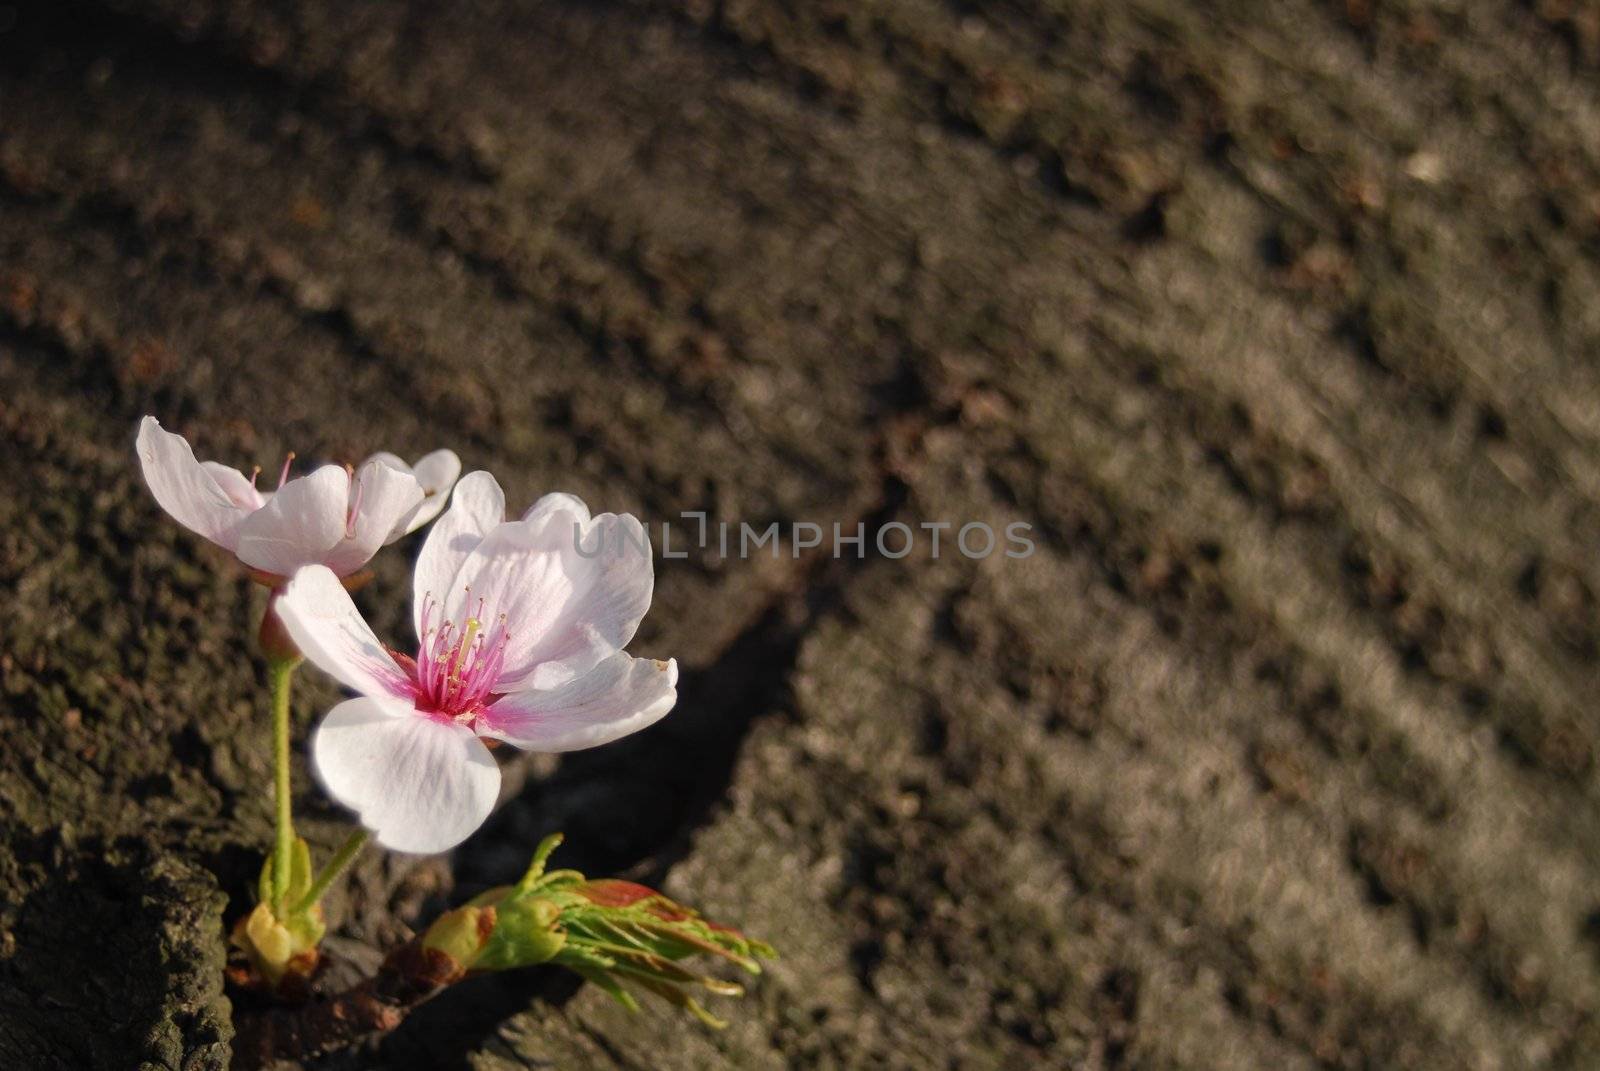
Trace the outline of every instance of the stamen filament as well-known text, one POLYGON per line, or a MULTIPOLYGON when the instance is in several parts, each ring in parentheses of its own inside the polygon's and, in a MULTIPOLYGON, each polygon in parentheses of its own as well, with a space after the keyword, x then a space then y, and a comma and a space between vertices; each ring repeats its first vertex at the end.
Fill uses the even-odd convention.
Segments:
POLYGON ((459 626, 449 619, 433 625, 437 601, 429 593, 424 596, 421 620, 421 640, 413 674, 419 708, 464 723, 471 723, 483 711, 501 674, 509 641, 506 615, 500 614, 490 626, 485 599, 479 598, 476 614, 466 617, 459 626))

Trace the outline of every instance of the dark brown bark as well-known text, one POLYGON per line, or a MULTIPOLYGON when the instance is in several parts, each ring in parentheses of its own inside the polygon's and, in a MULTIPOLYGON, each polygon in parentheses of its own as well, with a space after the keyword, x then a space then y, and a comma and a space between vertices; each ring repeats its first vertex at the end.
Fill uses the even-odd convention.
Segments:
POLYGON ((254 1071, 277 1060, 301 1061, 322 1056, 376 1034, 384 1034, 396 1028, 412 1010, 464 975, 449 956, 422 947, 415 939, 392 951, 376 975, 340 992, 291 1006, 254 1008, 235 1017, 234 1067, 240 1071, 254 1071))
MULTIPOLYGON (((255 632, 265 594, 154 507, 132 460, 135 423, 152 412, 208 457, 275 473, 286 452, 338 463, 449 446, 502 480, 514 511, 555 489, 659 522, 706 510, 714 550, 658 561, 655 603, 630 650, 682 664, 680 705, 646 733, 595 751, 529 759, 502 748, 508 800, 483 831, 446 859, 365 858, 329 912, 333 938, 382 951, 480 890, 515 879, 542 834, 564 830, 563 865, 645 881, 776 943, 783 955, 715 1037, 532 973, 448 987, 405 1019, 378 1053, 331 1058, 335 1067, 964 1067, 1590 1068, 1600 1040, 1600 273, 1600 85, 1593 2, 1258 0, 389 0, 88 0, 0 7, 0 1068, 222 1069, 233 1027, 222 985, 224 943, 270 844, 270 739, 255 632), (738 555, 739 523, 866 524, 866 557, 738 555), (936 560, 924 523, 1031 523, 1029 558, 964 558, 947 529, 936 560), (915 552, 892 560, 872 545, 886 523, 917 532, 915 552)), ((408 646, 410 539, 381 553, 358 601, 385 643, 408 646)), ((297 767, 297 823, 321 854, 340 842, 348 820, 297 767)), ((296 675, 296 747, 341 691, 310 668, 296 675)), ((377 1022, 389 1003, 376 993, 348 1021, 377 1022)))

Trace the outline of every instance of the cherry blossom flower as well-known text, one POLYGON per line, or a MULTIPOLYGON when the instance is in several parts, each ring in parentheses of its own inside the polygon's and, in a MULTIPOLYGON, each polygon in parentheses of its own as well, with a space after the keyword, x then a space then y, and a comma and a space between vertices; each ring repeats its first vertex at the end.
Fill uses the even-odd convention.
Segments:
POLYGON ((382 546, 420 527, 439 514, 461 465, 451 450, 435 451, 410 467, 391 454, 375 454, 355 470, 327 464, 303 476, 288 478, 293 454, 285 462, 276 492, 258 491, 254 477, 214 461, 198 462, 184 437, 165 431, 154 417, 143 418, 135 445, 146 480, 159 504, 181 524, 233 553, 241 562, 272 580, 290 576, 301 566, 320 563, 342 578, 361 569, 382 546))
POLYGON ((602 745, 651 725, 676 703, 677 662, 634 658, 623 652, 652 601, 653 572, 647 534, 633 515, 591 515, 582 501, 568 494, 547 494, 517 521, 506 521, 503 491, 488 472, 473 472, 458 483, 449 509, 430 531, 415 568, 414 597, 415 657, 393 652, 378 640, 331 569, 316 565, 298 570, 282 596, 277 613, 304 657, 360 695, 334 706, 313 735, 313 766, 326 789, 392 849, 423 853, 444 851, 464 839, 486 819, 498 795, 500 775, 485 739, 531 750, 561 752, 602 745))

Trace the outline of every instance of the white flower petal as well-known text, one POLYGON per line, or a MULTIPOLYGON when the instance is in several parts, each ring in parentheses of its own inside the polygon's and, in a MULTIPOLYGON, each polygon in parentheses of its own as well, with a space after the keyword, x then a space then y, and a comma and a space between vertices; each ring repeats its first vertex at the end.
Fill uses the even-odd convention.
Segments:
POLYGON ((326 465, 308 475, 290 480, 270 498, 264 506, 247 517, 239 529, 236 555, 246 564, 274 575, 287 576, 303 565, 322 563, 329 553, 344 537, 350 489, 349 473, 338 465, 326 465))
POLYGON ((405 522, 402 534, 416 531, 436 518, 444 510, 452 489, 460 475, 462 464, 459 457, 451 450, 442 449, 431 452, 417 461, 412 470, 425 495, 424 500, 405 522))
POLYGON ((545 752, 564 752, 602 745, 649 726, 669 712, 675 704, 678 669, 675 660, 635 659, 620 651, 607 658, 581 677, 552 689, 536 689, 507 694, 489 708, 478 722, 478 733, 522 748, 545 752))
POLYGON ((329 712, 311 739, 311 755, 317 776, 333 798, 358 812, 359 820, 388 848, 402 852, 435 853, 453 848, 479 827, 491 811, 499 792, 500 772, 484 744, 465 726, 416 713, 404 702, 363 697, 342 702, 329 712))
POLYGON ((561 510, 565 510, 583 524, 588 524, 591 519, 589 509, 582 499, 569 493, 557 492, 544 495, 531 506, 520 519, 526 522, 533 522, 561 510))
POLYGON ((345 536, 323 561, 341 577, 357 571, 389 540, 391 534, 423 501, 423 491, 417 480, 407 471, 396 468, 381 460, 373 459, 365 463, 357 473, 350 500, 354 513, 345 536))
POLYGON ((412 472, 411 467, 401 458, 391 452, 381 451, 375 453, 363 461, 363 466, 374 461, 379 461, 403 472, 412 472))
POLYGON ((394 696, 409 703, 411 694, 406 674, 374 635, 334 572, 319 564, 300 568, 274 603, 274 608, 296 646, 307 659, 351 689, 369 696, 394 696))
POLYGON ((185 527, 230 550, 237 545, 240 524, 248 514, 219 483, 215 475, 195 459, 192 449, 181 436, 165 431, 154 417, 147 416, 141 421, 136 447, 143 474, 155 498, 165 511, 185 527))
POLYGON ((424 497, 414 508, 397 522, 389 534, 386 542, 392 542, 423 527, 441 513, 460 474, 461 464, 459 457, 452 450, 442 449, 429 453, 412 465, 390 452, 375 452, 364 464, 377 461, 415 477, 423 491, 424 497))
POLYGON ((455 484, 449 509, 430 530, 417 560, 414 577, 414 621, 420 638, 422 611, 425 599, 429 596, 442 604, 462 564, 490 530, 505 520, 505 495, 491 474, 475 470, 455 484))
POLYGON ((250 479, 246 477, 238 470, 214 461, 205 461, 200 463, 202 468, 217 482, 218 486, 237 507, 244 513, 252 512, 265 504, 266 498, 256 488, 250 479))
POLYGON ((632 515, 603 514, 588 521, 558 504, 527 521, 504 524, 485 537, 463 563, 443 601, 445 616, 460 625, 481 606, 487 623, 505 614, 508 639, 499 686, 503 691, 524 687, 550 688, 579 677, 628 643, 649 607, 653 588, 653 565, 647 533, 632 515))

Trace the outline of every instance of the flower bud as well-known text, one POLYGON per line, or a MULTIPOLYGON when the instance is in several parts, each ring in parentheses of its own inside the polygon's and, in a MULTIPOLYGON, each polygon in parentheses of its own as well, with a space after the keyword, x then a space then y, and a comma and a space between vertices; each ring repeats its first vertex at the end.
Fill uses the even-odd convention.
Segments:
POLYGON ((444 954, 465 970, 486 971, 549 963, 567 967, 599 986, 630 1009, 638 1004, 625 983, 657 995, 714 1026, 723 1026, 690 995, 693 987, 732 997, 744 991, 736 984, 691 970, 681 962, 697 955, 715 956, 754 974, 760 973, 759 959, 776 955, 768 945, 700 918, 696 912, 645 886, 613 879, 590 881, 574 870, 544 872, 545 861, 561 839, 557 834, 542 842, 526 875, 514 886, 494 889, 440 918, 425 933, 423 948, 444 954))
MULTIPOLYGON (((251 971, 238 977, 239 981, 282 993, 303 990, 320 963, 319 945, 326 929, 321 904, 289 910, 281 918, 273 911, 271 893, 273 864, 270 857, 263 866, 258 885, 259 901, 253 910, 236 923, 230 940, 233 946, 243 952, 251 971)), ((291 855, 290 881, 286 904, 297 904, 309 888, 312 880, 308 844, 303 838, 296 838, 291 855)))
POLYGON ((560 952, 566 941, 565 935, 559 926, 560 908, 552 902, 536 897, 513 897, 491 910, 496 912, 496 922, 476 967, 482 970, 508 969, 514 967, 547 963, 560 952))
POLYGON ((244 952, 256 977, 270 990, 293 988, 313 975, 320 961, 318 946, 325 929, 320 905, 282 922, 274 916, 268 903, 260 903, 236 924, 231 939, 232 944, 244 952))

